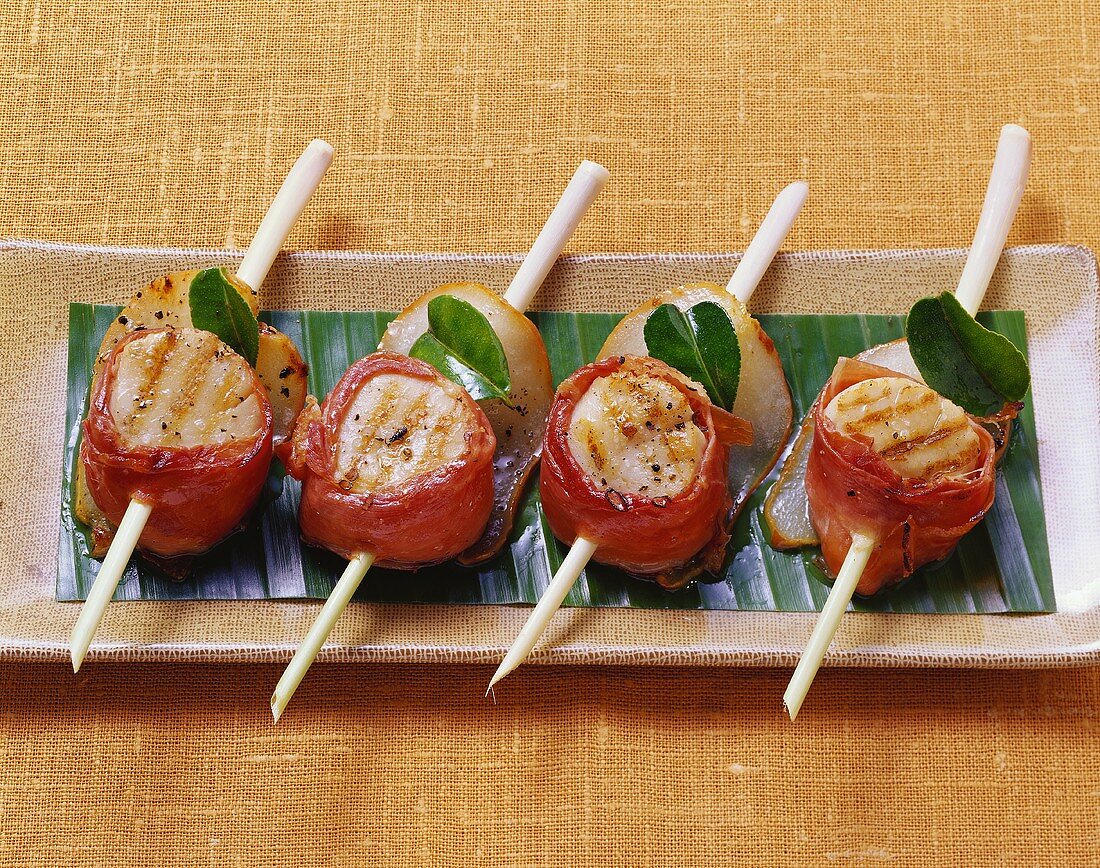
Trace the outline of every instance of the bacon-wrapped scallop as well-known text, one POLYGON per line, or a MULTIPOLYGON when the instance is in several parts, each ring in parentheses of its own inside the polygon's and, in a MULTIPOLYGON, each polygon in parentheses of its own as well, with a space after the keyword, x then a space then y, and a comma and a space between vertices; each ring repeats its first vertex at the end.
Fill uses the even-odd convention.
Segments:
POLYGON ((729 444, 751 442, 751 425, 712 404, 702 389, 694 387, 667 365, 652 358, 616 356, 583 367, 560 385, 550 412, 544 444, 540 486, 543 508, 554 535, 570 545, 580 536, 597 544, 594 559, 654 580, 669 589, 680 588, 702 572, 719 570, 729 536, 724 522, 730 503, 726 479, 729 444))
POLYGON ((423 362, 393 353, 379 352, 353 363, 320 407, 311 398, 295 429, 288 471, 302 482, 299 521, 303 539, 349 558, 366 551, 372 554, 377 565, 412 570, 453 558, 481 537, 493 507, 493 455, 496 443, 491 424, 469 394, 423 362))
POLYGON ((189 328, 164 328, 131 332, 119 338, 95 378, 79 456, 92 498, 111 523, 118 525, 132 498, 152 508, 138 542, 140 550, 163 559, 203 553, 238 528, 258 499, 271 463, 273 418, 266 391, 251 365, 210 332, 189 328))
POLYGON ((905 578, 922 565, 947 557, 961 538, 981 520, 994 502, 996 445, 989 431, 956 405, 914 378, 872 364, 841 358, 813 408, 813 438, 805 475, 810 519, 819 538, 827 568, 835 575, 841 568, 855 532, 876 540, 855 592, 869 596, 905 578))

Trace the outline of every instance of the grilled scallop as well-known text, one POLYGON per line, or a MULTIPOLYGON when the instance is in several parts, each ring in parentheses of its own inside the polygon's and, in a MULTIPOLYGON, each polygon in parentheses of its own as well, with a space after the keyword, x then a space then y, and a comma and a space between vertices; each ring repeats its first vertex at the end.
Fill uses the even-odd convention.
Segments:
POLYGON ((578 402, 569 425, 570 449, 581 468, 603 489, 644 494, 650 497, 670 497, 686 489, 693 481, 706 444, 706 437, 693 420, 693 411, 683 392, 667 380, 628 370, 621 370, 594 381, 578 402))
POLYGON ((418 298, 390 324, 379 346, 379 350, 408 354, 414 342, 428 329, 427 307, 430 301, 440 295, 450 295, 470 303, 487 318, 503 345, 511 378, 509 401, 483 400, 479 404, 493 428, 496 441, 494 468, 494 508, 484 533, 458 560, 468 565, 482 562, 494 556, 507 541, 525 484, 538 463, 547 416, 554 392, 548 357, 540 334, 531 320, 484 286, 470 282, 444 285, 418 298))
POLYGON ((496 441, 489 420, 469 394, 424 362, 394 353, 379 352, 353 363, 321 405, 310 398, 295 428, 287 468, 302 483, 298 522, 305 541, 349 558, 360 551, 375 554, 377 565, 412 570, 455 557, 482 536, 493 507, 493 457, 496 441))
POLYGON ((366 494, 383 487, 399 485, 417 476, 428 473, 450 462, 459 460, 467 449, 467 433, 479 424, 471 408, 453 391, 442 389, 437 382, 396 373, 387 373, 370 378, 358 391, 337 430, 336 476, 348 482, 346 490, 366 494))
MULTIPOLYGON (((132 497, 153 508, 137 545, 145 552, 165 559, 203 553, 239 528, 257 500, 270 465, 272 452, 272 410, 260 380, 249 364, 211 333, 191 328, 139 331, 123 336, 105 359, 94 382, 80 450, 82 479, 90 499, 108 526, 117 526, 132 497)), ((97 544, 103 543, 104 529, 94 523, 97 544)))
POLYGON ((739 341, 741 357, 740 382, 732 412, 751 423, 753 431, 752 441, 729 449, 728 486, 734 503, 728 520, 733 521, 749 497, 771 470, 788 442, 793 415, 790 393, 779 357, 771 340, 741 302, 716 284, 700 283, 662 292, 624 317, 611 334, 600 351, 599 358, 627 355, 644 356, 649 352, 644 337, 644 326, 651 313, 663 303, 672 303, 682 311, 706 300, 719 305, 729 315, 739 341))
POLYGON ((826 568, 834 576, 841 569, 856 531, 877 541, 854 590, 861 595, 871 595, 906 578, 923 565, 940 560, 951 553, 960 539, 981 520, 993 504, 996 488, 994 439, 982 425, 926 386, 875 364, 841 357, 812 410, 812 439, 805 467, 805 492, 814 534, 820 542, 826 568))
POLYGON ((180 448, 221 444, 254 437, 266 421, 260 409, 255 376, 247 362, 211 333, 189 328, 159 330, 125 344, 117 356, 114 384, 109 400, 109 409, 124 446, 130 448, 138 446, 180 448))
POLYGON ((858 382, 836 395, 825 408, 825 414, 843 435, 869 438, 874 449, 900 477, 928 480, 967 473, 977 468, 980 452, 978 439, 963 410, 925 385, 904 377, 876 377, 858 382))
POLYGON ((685 381, 682 375, 657 359, 628 356, 613 356, 582 367, 560 385, 551 409, 544 443, 540 485, 542 510, 553 535, 570 545, 580 536, 598 544, 592 559, 653 580, 670 590, 682 587, 703 572, 718 573, 729 537, 725 521, 731 501, 726 484, 729 445, 748 443, 753 434, 750 424, 712 405, 702 390, 685 381))

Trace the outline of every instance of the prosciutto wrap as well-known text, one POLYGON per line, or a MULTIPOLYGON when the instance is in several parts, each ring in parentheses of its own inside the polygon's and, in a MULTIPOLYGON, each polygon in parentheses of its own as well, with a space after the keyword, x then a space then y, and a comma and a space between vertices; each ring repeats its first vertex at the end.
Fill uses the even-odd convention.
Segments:
POLYGON ((288 471, 302 482, 299 522, 303 540, 349 558, 360 552, 373 552, 378 566, 412 570, 453 558, 475 542, 483 532, 493 507, 493 457, 496 441, 487 418, 469 394, 422 361, 393 353, 379 352, 353 363, 320 407, 311 398, 296 427, 288 471), (361 389, 373 378, 386 374, 424 380, 461 402, 470 424, 462 434, 465 448, 460 456, 428 471, 364 493, 350 490, 351 484, 336 471, 339 443, 336 434, 361 389))
POLYGON ((725 521, 731 502, 726 480, 729 444, 751 442, 751 425, 712 405, 702 390, 692 388, 673 370, 656 359, 617 355, 583 367, 560 385, 551 408, 543 448, 540 488, 543 509, 555 536, 571 545, 578 535, 597 542, 594 560, 618 567, 637 576, 653 579, 667 589, 681 588, 704 571, 717 572, 721 566, 729 536, 725 521), (595 380, 620 371, 659 378, 669 382, 687 398, 694 422, 706 439, 694 478, 685 489, 672 496, 652 498, 636 492, 621 492, 601 487, 579 464, 569 445, 569 430, 576 406, 595 380))
POLYGON ((903 580, 921 566, 948 556, 960 539, 982 519, 993 503, 995 492, 995 443, 989 432, 974 419, 966 417, 980 443, 976 469, 963 475, 944 476, 928 481, 918 478, 902 478, 872 449, 866 437, 841 435, 824 411, 835 396, 856 383, 876 377, 906 376, 874 364, 841 358, 812 409, 814 433, 806 471, 806 487, 811 521, 820 539, 825 563, 832 576, 837 574, 850 547, 853 530, 878 540, 855 591, 866 597, 903 580))
MULTIPOLYGON (((263 385, 251 367, 241 360, 260 412, 261 423, 254 435, 220 443, 190 446, 144 445, 125 441, 109 409, 117 379, 121 355, 130 342, 173 332, 172 328, 131 332, 118 341, 93 384, 88 416, 84 422, 80 456, 93 501, 116 527, 121 520, 132 498, 153 507, 138 543, 139 550, 164 559, 204 553, 240 527, 260 496, 272 459, 272 410, 263 385)), ((233 352, 223 345, 224 353, 233 352)))

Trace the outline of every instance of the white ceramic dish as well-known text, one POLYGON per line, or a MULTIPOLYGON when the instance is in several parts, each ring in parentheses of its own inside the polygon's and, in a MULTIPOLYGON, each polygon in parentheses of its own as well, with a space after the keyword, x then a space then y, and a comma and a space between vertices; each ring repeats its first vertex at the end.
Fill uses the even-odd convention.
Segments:
MULTIPOLYGON (((1022 309, 1027 313, 1044 499, 1058 612, 1047 616, 849 614, 828 655, 832 664, 884 666, 1053 666, 1100 662, 1100 575, 1088 550, 1100 534, 1100 346, 1096 260, 1081 247, 1036 246, 1008 250, 994 277, 985 306, 1022 309)), ((68 301, 117 303, 135 287, 171 270, 240 259, 224 251, 122 249, 0 241, 0 296, 4 300, 0 357, 7 400, 0 408, 0 551, 4 555, 0 588, 0 657, 68 658, 67 641, 78 607, 54 600, 68 301)), ((531 662, 697 665, 794 665, 813 624, 813 614, 577 609, 561 612, 531 662)), ((93 660, 287 660, 316 613, 316 602, 203 602, 112 604, 92 650, 93 660)), ((922 295, 953 286, 963 264, 962 250, 792 253, 780 256, 752 300, 755 311, 898 313, 922 295)), ((450 280, 473 279, 503 289, 518 263, 519 256, 397 255, 320 252, 282 256, 265 287, 264 307, 295 309, 397 309, 421 292, 450 280)), ((497 662, 527 616, 527 609, 507 607, 353 604, 320 657, 331 660, 497 662)), ((726 280, 738 258, 735 253, 571 256, 557 265, 534 306, 566 310, 627 310, 658 289, 694 280, 726 280)))

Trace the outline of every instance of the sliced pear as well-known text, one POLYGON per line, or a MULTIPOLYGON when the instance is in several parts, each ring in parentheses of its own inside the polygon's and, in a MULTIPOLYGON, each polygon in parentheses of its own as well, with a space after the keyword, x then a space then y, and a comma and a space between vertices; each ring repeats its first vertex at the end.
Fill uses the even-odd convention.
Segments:
POLYGON ((814 426, 812 416, 808 414, 801 425, 790 452, 784 462, 778 478, 768 491, 764 506, 772 547, 778 549, 795 549, 819 544, 820 540, 810 520, 808 501, 805 489, 805 476, 813 439, 814 426))
POLYGON ((306 401, 308 367, 291 339, 268 324, 261 322, 256 372, 264 386, 273 412, 273 444, 278 446, 288 440, 306 401))
MULTIPOLYGON (((127 334, 137 330, 158 328, 168 326, 179 328, 192 327, 189 300, 190 285, 203 268, 173 273, 159 278, 135 293, 105 334, 94 368, 93 379, 98 376, 103 364, 119 340, 127 334)), ((227 273, 229 281, 248 304, 255 316, 259 310, 256 292, 238 279, 227 273)))

